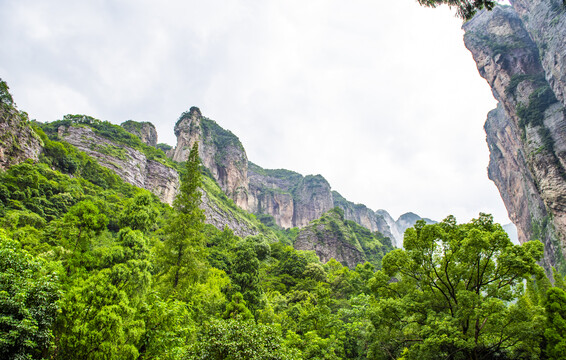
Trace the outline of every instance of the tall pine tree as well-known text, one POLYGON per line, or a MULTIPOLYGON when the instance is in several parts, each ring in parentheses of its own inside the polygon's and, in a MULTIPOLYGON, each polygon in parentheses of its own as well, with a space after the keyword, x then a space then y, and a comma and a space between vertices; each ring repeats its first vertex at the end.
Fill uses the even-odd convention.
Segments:
POLYGON ((186 163, 186 171, 182 176, 180 190, 173 204, 175 211, 165 229, 167 235, 163 247, 163 257, 164 267, 163 272, 165 283, 176 289, 182 284, 195 282, 198 278, 199 268, 202 264, 204 245, 204 237, 203 230, 205 217, 203 210, 199 208, 202 195, 200 189, 201 184, 200 163, 198 152, 198 146, 196 142, 190 152, 188 161, 186 163))

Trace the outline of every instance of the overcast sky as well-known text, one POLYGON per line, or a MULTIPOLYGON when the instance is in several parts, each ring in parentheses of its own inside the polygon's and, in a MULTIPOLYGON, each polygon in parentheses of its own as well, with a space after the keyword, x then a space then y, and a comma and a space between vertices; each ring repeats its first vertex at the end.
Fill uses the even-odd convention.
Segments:
POLYGON ((486 82, 479 75, 471 54, 463 46, 461 23, 448 8, 424 9, 413 0, 144 0, 88 1, 0 0, 0 77, 7 81, 18 107, 40 122, 54 121, 69 113, 86 114, 118 124, 129 119, 152 122, 158 129, 159 141, 175 146, 174 125, 181 112, 198 105, 203 114, 239 136, 251 161, 265 168, 285 168, 306 174, 321 174, 346 198, 374 209, 386 209, 395 218, 408 211, 439 220, 452 213, 462 223, 483 212, 493 213, 497 222, 508 223, 507 213, 495 185, 487 177, 488 153, 483 125, 488 111, 497 105, 486 82))

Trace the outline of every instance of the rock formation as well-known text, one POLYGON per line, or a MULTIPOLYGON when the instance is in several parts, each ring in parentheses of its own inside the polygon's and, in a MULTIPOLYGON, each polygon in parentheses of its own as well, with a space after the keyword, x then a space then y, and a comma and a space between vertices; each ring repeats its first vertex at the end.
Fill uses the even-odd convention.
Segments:
POLYGON ((401 246, 404 229, 399 230, 395 222, 385 210, 376 212, 363 205, 350 202, 337 193, 332 191, 329 183, 320 175, 302 175, 292 171, 283 169, 269 170, 248 161, 244 148, 238 138, 229 131, 222 128, 214 121, 203 116, 198 108, 192 107, 189 111, 182 114, 175 127, 177 146, 168 152, 168 156, 177 161, 187 160, 189 151, 195 143, 199 143, 199 154, 203 163, 223 191, 243 210, 256 214, 266 214, 272 216, 277 225, 286 229, 295 227, 302 228, 336 206, 344 210, 346 220, 351 220, 371 231, 378 231, 391 239, 397 246, 401 246))
POLYGON ((339 208, 335 208, 323 214, 319 219, 313 221, 299 232, 294 245, 295 249, 302 250, 311 250, 315 252, 322 262, 326 263, 332 258, 346 266, 353 268, 358 264, 368 261, 380 267, 382 257, 392 249, 389 239, 377 232, 372 232, 364 227, 353 222, 345 219, 343 211, 339 208))
POLYGON ((517 0, 512 2, 513 6, 499 7, 490 12, 481 12, 463 26, 465 31, 464 42, 476 61, 479 73, 490 84, 494 96, 499 102, 498 108, 489 113, 485 127, 490 154, 489 176, 498 187, 511 219, 517 227, 519 241, 524 242, 533 239, 540 239, 545 245, 545 266, 565 266, 563 261, 566 230, 566 116, 564 96, 566 85, 564 80, 566 55, 565 50, 566 18, 562 0, 517 0))
POLYGON ((390 238, 394 246, 399 246, 399 241, 402 245, 402 236, 398 236, 398 234, 394 234, 394 220, 390 224, 385 218, 385 216, 391 216, 384 210, 380 210, 376 212, 370 209, 366 206, 362 204, 356 204, 347 200, 334 190, 332 193, 333 196, 334 206, 341 208, 344 212, 344 216, 346 220, 351 220, 373 232, 378 231, 385 236, 390 238))
POLYGON ((158 135, 155 127, 152 123, 148 122, 137 122, 132 120, 128 120, 120 125, 122 127, 127 131, 139 137, 142 142, 149 146, 156 147, 158 138, 158 135))
POLYGON ((112 170, 126 182, 138 187, 146 189, 154 193, 164 202, 172 204, 179 187, 179 177, 176 170, 161 163, 153 160, 148 160, 144 153, 140 151, 124 145, 117 144, 103 137, 98 135, 90 128, 86 126, 62 126, 58 128, 59 138, 73 145, 98 161, 100 165, 104 166, 112 170))
POLYGON ((248 162, 246 153, 240 141, 235 135, 219 126, 214 121, 202 116, 199 108, 193 107, 188 111, 182 114, 175 126, 175 133, 177 137, 177 146, 168 153, 174 161, 182 162, 187 160, 191 148, 197 142, 199 147, 199 154, 203 164, 210 172, 227 196, 243 209, 247 209, 248 199, 248 185, 247 172, 248 162))
POLYGON ((42 142, 39 136, 33 130, 30 126, 27 114, 18 111, 15 107, 0 101, 0 169, 5 169, 13 165, 24 161, 27 159, 37 160, 42 150, 42 142))

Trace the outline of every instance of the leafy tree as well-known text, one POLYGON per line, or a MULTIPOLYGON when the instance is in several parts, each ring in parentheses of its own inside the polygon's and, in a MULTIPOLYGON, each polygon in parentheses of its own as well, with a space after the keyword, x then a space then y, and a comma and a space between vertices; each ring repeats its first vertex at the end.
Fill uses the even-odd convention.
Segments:
POLYGON ((59 309, 58 300, 61 295, 57 267, 38 257, 33 256, 26 251, 21 249, 18 242, 7 238, 4 233, 0 231, 0 358, 5 359, 39 359, 46 356, 53 342, 52 327, 59 309))
POLYGON ((152 196, 149 192, 144 192, 137 195, 132 199, 127 202, 120 216, 119 223, 121 227, 129 227, 134 230, 148 231, 155 226, 158 215, 158 211, 153 204, 152 196))
POLYGON ((136 359, 139 355, 136 345, 143 333, 144 325, 142 321, 135 318, 136 309, 131 300, 131 295, 121 288, 121 283, 114 284, 112 280, 113 275, 111 269, 105 269, 97 273, 93 274, 86 279, 78 278, 72 283, 62 302, 62 312, 57 325, 57 342, 56 357, 64 359, 136 359))
POLYGON ((547 321, 544 333, 546 344, 545 352, 549 360, 550 359, 563 359, 566 354, 566 293, 562 288, 553 287, 547 291, 545 307, 547 321))
POLYGON ((86 200, 78 203, 73 206, 60 221, 54 223, 49 231, 51 240, 58 240, 59 244, 68 252, 65 256, 67 264, 67 273, 70 274, 72 269, 80 267, 83 260, 82 255, 91 249, 94 236, 98 234, 105 228, 108 223, 108 218, 103 214, 101 214, 99 209, 92 201, 86 200))
POLYGON ((186 344, 190 339, 194 331, 195 324, 191 318, 189 309, 186 303, 177 299, 170 298, 166 299, 162 299, 156 291, 152 291, 148 295, 145 302, 140 308, 138 312, 138 317, 144 322, 145 326, 143 334, 141 335, 137 346, 139 354, 139 359, 151 359, 174 360, 180 359, 185 352, 186 344))
POLYGON ((439 224, 427 225, 422 220, 405 233, 404 250, 398 249, 386 255, 383 260, 383 271, 377 272, 372 281, 374 289, 381 298, 375 309, 374 326, 380 339, 374 352, 389 353, 393 356, 399 356, 402 349, 406 348, 405 355, 406 359, 435 359, 441 357, 449 359, 490 359, 497 356, 511 356, 537 350, 533 344, 540 339, 540 329, 535 322, 538 309, 522 297, 524 280, 543 272, 536 262, 542 257, 543 247, 539 241, 533 241, 520 245, 513 245, 500 225, 493 223, 492 215, 480 214, 479 218, 467 224, 458 225, 452 215, 439 224))
POLYGON ((203 210, 199 208, 201 201, 201 193, 199 189, 201 183, 200 162, 198 152, 198 143, 195 143, 189 154, 189 158, 186 164, 186 171, 183 176, 179 192, 173 204, 175 212, 164 230, 167 235, 162 252, 162 257, 164 264, 164 275, 166 280, 175 290, 183 279, 193 283, 198 277, 198 268, 202 263, 204 255, 204 237, 203 233, 205 216, 203 210))
MULTIPOLYGON (((256 251, 258 247, 255 240, 246 238, 244 241, 240 242, 236 248, 236 252, 232 269, 230 275, 234 291, 242 294, 250 309, 254 311, 261 306, 260 301, 263 291, 261 287, 259 274, 260 262, 256 251)), ((263 250, 263 246, 258 248, 263 250)))
POLYGON ((249 309, 246 307, 246 303, 243 299, 242 293, 237 292, 232 296, 232 300, 226 307, 226 309, 222 316, 224 319, 228 319, 233 318, 243 320, 248 320, 253 319, 253 316, 249 309))
POLYGON ((233 319, 226 320, 213 320, 203 326, 199 331, 196 341, 188 353, 186 359, 191 360, 273 360, 300 359, 296 350, 285 346, 282 338, 276 327, 269 325, 257 324, 253 321, 244 321, 233 319))
POLYGON ((0 78, 0 103, 4 104, 10 107, 15 105, 14 104, 12 96, 9 91, 9 87, 8 87, 7 83, 0 78))
POLYGON ((471 19, 476 13, 478 11, 485 8, 485 9, 490 10, 494 8, 496 4, 496 0, 417 0, 419 4, 424 6, 431 7, 436 7, 442 5, 447 5, 450 7, 455 7, 457 10, 457 15, 461 18, 467 20, 471 19))

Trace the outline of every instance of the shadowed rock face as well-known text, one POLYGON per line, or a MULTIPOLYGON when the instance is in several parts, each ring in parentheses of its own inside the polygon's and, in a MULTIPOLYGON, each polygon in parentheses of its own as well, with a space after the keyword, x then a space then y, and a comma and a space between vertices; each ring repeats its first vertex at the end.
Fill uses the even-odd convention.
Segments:
POLYGON ((498 7, 491 12, 482 12, 464 25, 466 46, 471 52, 481 76, 485 78, 491 87, 494 96, 499 102, 498 107, 489 113, 485 126, 490 154, 489 177, 497 185, 511 219, 516 225, 520 243, 539 238, 545 245, 545 266, 563 265, 563 261, 566 229, 566 111, 564 107, 564 76, 563 67, 565 27, 563 7, 555 8, 556 0, 513 1, 513 7, 498 7), (556 8, 563 15, 557 15, 556 8))

